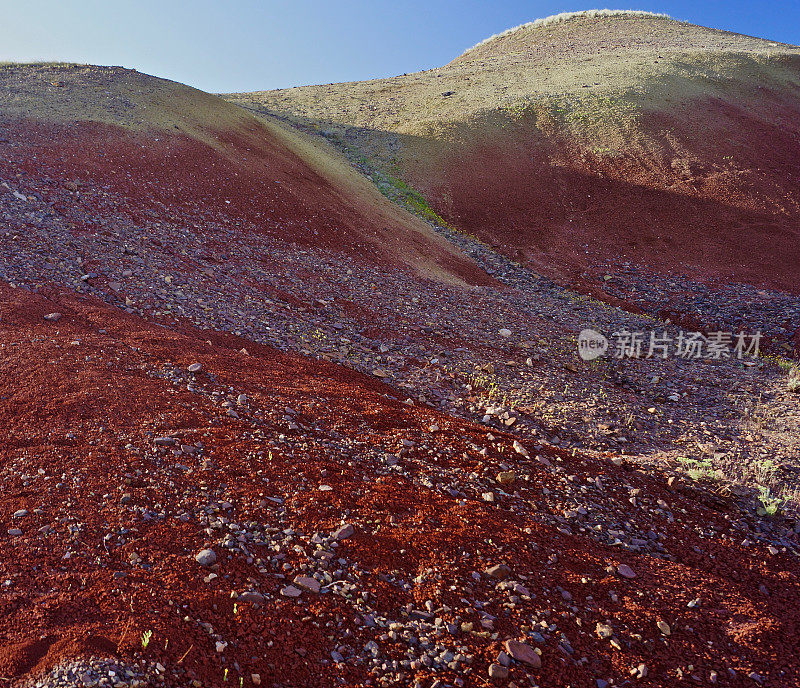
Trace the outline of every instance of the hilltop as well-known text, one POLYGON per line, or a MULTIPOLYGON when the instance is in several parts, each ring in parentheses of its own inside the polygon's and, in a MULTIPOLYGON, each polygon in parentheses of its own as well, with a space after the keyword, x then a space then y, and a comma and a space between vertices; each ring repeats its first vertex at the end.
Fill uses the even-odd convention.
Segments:
POLYGON ((577 13, 524 25, 479 44, 441 68, 385 79, 224 96, 253 111, 275 113, 360 153, 381 172, 414 187, 444 220, 542 273, 596 294, 634 297, 626 270, 641 268, 650 273, 686 277, 703 283, 742 284, 798 292, 798 158, 800 143, 800 48, 640 13, 610 14, 577 13), (621 289, 607 288, 605 275, 617 276, 628 285, 621 289))

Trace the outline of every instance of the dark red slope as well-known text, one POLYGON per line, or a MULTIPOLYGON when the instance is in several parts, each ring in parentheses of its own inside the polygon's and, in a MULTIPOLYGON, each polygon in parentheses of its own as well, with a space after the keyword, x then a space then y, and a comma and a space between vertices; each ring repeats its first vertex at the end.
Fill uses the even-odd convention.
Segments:
MULTIPOLYGON (((489 278, 464 256, 436 236, 424 223, 396 208, 360 179, 342 163, 315 149, 318 160, 304 160, 302 152, 292 148, 264 124, 248 118, 236 128, 209 129, 201 135, 150 129, 138 131, 97 122, 53 123, 30 120, 12 120, 1 126, 6 143, 0 143, 0 175, 11 178, 20 173, 36 180, 47 178, 54 185, 51 199, 57 212, 65 212, 79 200, 82 186, 102 193, 114 211, 134 222, 173 221, 185 223, 188 231, 203 233, 203 223, 224 223, 250 233, 262 233, 295 244, 346 253, 373 262, 474 283, 489 283, 489 278)), ((77 224, 77 231, 94 228, 77 224)))
POLYGON ((793 292, 800 292, 800 146, 800 110, 780 101, 768 112, 742 105, 715 101, 688 104, 685 114, 648 113, 636 124, 642 132, 612 151, 604 140, 582 141, 539 129, 529 121, 510 126, 490 136, 467 133, 459 145, 431 146, 435 153, 426 160, 409 163, 413 183, 451 223, 547 273, 571 282, 584 272, 600 275, 627 261, 653 272, 684 274, 700 279, 715 278, 793 292))

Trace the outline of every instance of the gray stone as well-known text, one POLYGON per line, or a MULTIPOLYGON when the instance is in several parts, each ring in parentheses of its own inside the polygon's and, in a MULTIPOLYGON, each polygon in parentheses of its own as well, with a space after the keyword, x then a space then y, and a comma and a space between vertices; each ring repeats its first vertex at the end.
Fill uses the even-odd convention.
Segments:
POLYGON ((217 562, 217 555, 213 550, 209 549, 203 549, 195 555, 195 559, 197 563, 203 566, 211 566, 217 562))
POLYGON ((516 640, 507 640, 504 645, 508 655, 516 661, 525 663, 535 668, 541 667, 541 658, 537 652, 531 646, 516 640))
POLYGON ((294 578, 294 584, 299 588, 315 593, 319 593, 321 586, 320 582, 313 578, 308 576, 299 575, 294 578))
POLYGON ((509 674, 509 670, 508 668, 496 663, 489 665, 488 673, 489 677, 495 679, 504 679, 508 678, 509 674))
POLYGON ((346 539, 350 537, 354 534, 355 530, 354 526, 351 524, 344 524, 335 531, 334 530, 333 537, 337 540, 341 540, 346 539))

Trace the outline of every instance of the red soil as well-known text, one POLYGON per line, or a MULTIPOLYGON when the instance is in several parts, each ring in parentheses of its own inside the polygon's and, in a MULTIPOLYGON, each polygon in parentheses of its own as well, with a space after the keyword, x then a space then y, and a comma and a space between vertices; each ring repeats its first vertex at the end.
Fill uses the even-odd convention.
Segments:
POLYGON ((525 121, 491 133, 480 132, 458 145, 448 144, 430 156, 411 162, 411 180, 450 222, 542 272, 572 284, 583 273, 600 274, 625 261, 656 272, 682 274, 701 279, 712 278, 795 292, 800 291, 800 146, 797 126, 800 116, 797 106, 773 95, 761 94, 753 102, 731 103, 718 100, 685 104, 681 113, 646 113, 637 124, 639 134, 628 137, 628 145, 615 156, 602 147, 616 145, 602 140, 579 142, 525 121))
MULTIPOLYGON (((62 184, 81 183, 109 190, 123 199, 121 211, 136 223, 157 217, 222 222, 248 232, 264 232, 291 243, 347 252, 384 265, 405 266, 452 275, 471 283, 490 283, 488 276, 429 231, 428 227, 376 196, 348 186, 345 180, 320 172, 276 137, 267 127, 254 119, 235 130, 208 130, 205 137, 214 143, 207 143, 180 132, 138 131, 92 122, 80 122, 72 125, 13 121, 4 126, 4 134, 13 145, 3 146, 6 157, 25 173, 40 178, 44 170, 62 184)), ((51 199, 59 211, 58 192, 51 199)))
MULTIPOLYGON (((705 681, 715 669, 722 685, 754 685, 746 674, 756 670, 768 685, 787 688, 800 682, 798 560, 784 552, 770 557, 763 544, 742 546, 747 531, 730 530, 737 517, 724 502, 666 486, 665 480, 604 461, 550 453, 563 474, 512 454, 510 437, 488 440, 487 430, 396 399, 394 391, 372 379, 333 365, 279 353, 233 336, 154 324, 69 293, 36 294, 0 286, 0 515, 6 529, 17 525, 10 514, 27 508, 22 537, 0 537, 0 676, 15 678, 44 670, 62 659, 84 653, 141 657, 168 667, 166 685, 221 685, 225 667, 234 686, 258 672, 264 685, 319 686, 371 684, 366 665, 331 664, 329 652, 345 639, 357 649, 373 638, 390 654, 379 630, 358 625, 352 604, 337 595, 304 596, 303 602, 272 595, 285 583, 217 545, 219 577, 210 582, 192 556, 211 542, 195 516, 183 522, 175 516, 227 500, 233 507, 219 511, 237 521, 277 525, 275 505, 261 499, 281 495, 295 530, 329 532, 345 519, 356 524, 356 536, 343 542, 337 553, 360 566, 359 587, 382 613, 397 619, 406 603, 419 609, 427 598, 457 610, 464 606, 460 598, 494 600, 496 581, 474 581, 470 572, 506 562, 535 597, 510 609, 492 603, 499 640, 467 633, 458 639, 477 657, 465 685, 486 685, 486 668, 509 638, 544 610, 585 664, 576 664, 552 642, 543 645, 543 668, 529 674, 541 686, 591 685, 595 676, 627 677, 631 667, 646 662, 651 686, 676 686, 678 668, 705 681), (673 561, 602 545, 583 534, 566 535, 540 519, 544 487, 557 499, 568 475, 584 486, 600 473, 606 486, 602 499, 638 531, 661 530, 673 561), (430 458, 412 453, 400 459, 411 471, 381 473, 361 457, 341 455, 314 442, 331 431, 386 452, 407 438, 420 444, 433 422, 440 426, 432 446, 452 453, 430 458), (517 482, 497 505, 470 496, 462 505, 444 492, 420 485, 418 471, 433 475, 493 474, 506 462, 532 479, 517 482), (228 416, 219 401, 172 383, 169 372, 202 362, 197 385, 250 398, 239 419, 228 416), (178 436, 182 444, 204 443, 202 457, 152 447, 154 436, 178 436), (235 602, 230 594, 256 588, 269 596, 263 609, 235 602), (429 568, 442 575, 405 592, 390 583, 399 576, 408 581, 429 568), (594 635, 596 622, 609 622, 622 640, 619 651, 594 635), (293 451, 256 440, 257 427, 274 440, 280 432, 296 438, 293 451), (605 570, 625 562, 638 573, 634 580, 621 579, 605 570), (280 417, 291 404, 303 429, 290 431, 280 417), (678 517, 671 523, 651 512, 659 499, 678 517), (202 621, 228 642, 222 657, 202 621), (629 489, 640 489, 641 508, 629 507, 629 489), (666 619, 673 630, 665 639, 655 625, 666 619), (139 637, 152 629, 153 641, 143 651, 139 637), (43 320, 50 311, 65 314, 57 323, 43 320), (490 448, 484 457, 468 444, 490 448)), ((455 675, 421 669, 418 678, 452 680, 455 675)), ((523 686, 527 670, 516 666, 511 677, 523 686)), ((296 568, 305 559, 290 550, 286 560, 296 568)))

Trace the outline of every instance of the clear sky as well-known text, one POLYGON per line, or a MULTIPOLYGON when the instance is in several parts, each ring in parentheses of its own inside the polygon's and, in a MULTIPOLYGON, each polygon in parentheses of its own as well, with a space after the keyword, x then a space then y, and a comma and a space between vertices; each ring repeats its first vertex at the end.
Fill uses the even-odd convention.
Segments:
POLYGON ((211 92, 245 91, 391 76, 442 65, 487 36, 528 21, 560 12, 604 7, 662 12, 693 23, 800 45, 800 0, 741 0, 658 2, 638 1, 633 5, 596 2, 547 2, 511 0, 290 1, 220 0, 0 0, 0 61, 57 60, 123 66, 186 83, 211 92))

